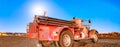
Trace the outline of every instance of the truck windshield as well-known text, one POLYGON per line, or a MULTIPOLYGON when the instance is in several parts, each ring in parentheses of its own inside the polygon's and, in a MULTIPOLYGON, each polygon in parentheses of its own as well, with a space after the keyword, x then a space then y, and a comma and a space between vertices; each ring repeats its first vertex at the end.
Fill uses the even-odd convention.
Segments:
POLYGON ((82 25, 88 26, 89 24, 88 20, 82 20, 82 25))

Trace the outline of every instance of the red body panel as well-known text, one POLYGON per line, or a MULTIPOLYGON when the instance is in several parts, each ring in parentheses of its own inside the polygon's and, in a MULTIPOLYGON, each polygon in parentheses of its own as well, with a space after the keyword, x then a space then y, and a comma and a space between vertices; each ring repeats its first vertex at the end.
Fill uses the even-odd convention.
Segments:
POLYGON ((48 26, 44 25, 40 25, 38 26, 39 30, 38 29, 39 37, 38 35, 39 40, 53 40, 52 32, 58 27, 56 26, 48 26))
POLYGON ((36 31, 36 27, 34 23, 29 23, 27 31, 27 34, 30 39, 36 39, 37 41, 38 37, 38 32, 36 31))
POLYGON ((28 37, 31 39, 40 40, 54 40, 58 41, 59 40, 59 36, 62 30, 66 28, 72 31, 74 35, 74 29, 73 28, 69 28, 68 26, 61 27, 55 26, 49 26, 51 25, 47 26, 42 24, 38 25, 38 28, 36 29, 34 24, 31 23, 29 26, 30 26, 27 33, 28 33, 28 37))

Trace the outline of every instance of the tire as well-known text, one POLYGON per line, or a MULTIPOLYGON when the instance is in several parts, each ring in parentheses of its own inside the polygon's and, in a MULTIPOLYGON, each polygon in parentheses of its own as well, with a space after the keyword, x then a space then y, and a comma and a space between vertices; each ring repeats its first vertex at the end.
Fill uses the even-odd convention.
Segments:
POLYGON ((42 42, 40 41, 39 42, 38 40, 40 47, 44 47, 46 46, 43 46, 42 42))
POLYGON ((92 38, 91 38, 93 43, 96 43, 98 40, 98 31, 94 29, 90 30, 89 34, 93 35, 92 36, 92 38))
POLYGON ((92 42, 95 43, 98 41, 98 37, 97 34, 94 34, 93 39, 92 37, 92 42))
POLYGON ((51 46, 52 42, 48 41, 39 41, 39 44, 43 45, 41 46, 43 47, 47 47, 51 46))
POLYGON ((63 30, 61 34, 60 35, 59 42, 58 42, 60 46, 61 47, 72 47, 73 43, 73 35, 71 31, 67 30, 63 30))

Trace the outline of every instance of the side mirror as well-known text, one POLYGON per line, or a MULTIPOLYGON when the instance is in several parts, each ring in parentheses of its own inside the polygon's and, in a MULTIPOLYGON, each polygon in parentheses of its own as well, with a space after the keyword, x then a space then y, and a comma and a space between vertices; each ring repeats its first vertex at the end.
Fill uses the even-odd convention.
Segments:
POLYGON ((75 19, 75 17, 72 18, 75 19))
POLYGON ((81 20, 81 22, 84 22, 84 20, 81 20))
POLYGON ((89 23, 91 23, 91 20, 88 20, 89 23))

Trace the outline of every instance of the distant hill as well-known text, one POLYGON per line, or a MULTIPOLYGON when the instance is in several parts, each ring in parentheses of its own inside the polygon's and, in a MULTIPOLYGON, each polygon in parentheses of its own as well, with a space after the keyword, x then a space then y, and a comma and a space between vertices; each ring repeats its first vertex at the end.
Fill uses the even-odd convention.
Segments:
POLYGON ((108 33, 102 33, 98 34, 99 39, 100 38, 104 38, 115 39, 120 39, 120 33, 118 32, 112 32, 108 33))

